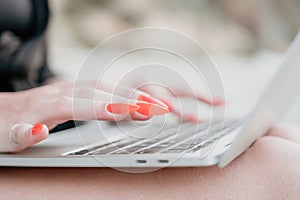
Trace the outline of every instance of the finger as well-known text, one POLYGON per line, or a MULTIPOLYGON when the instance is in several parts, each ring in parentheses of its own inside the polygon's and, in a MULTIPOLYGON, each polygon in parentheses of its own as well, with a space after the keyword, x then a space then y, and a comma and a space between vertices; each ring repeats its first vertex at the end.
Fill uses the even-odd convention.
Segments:
POLYGON ((162 98, 158 98, 164 102, 164 103, 168 104, 168 103, 171 99, 178 98, 191 98, 199 101, 209 105, 216 106, 222 106, 226 104, 225 101, 219 98, 211 98, 207 97, 204 95, 196 94, 190 91, 186 90, 182 90, 171 88, 173 89, 168 90, 165 88, 159 87, 155 87, 147 86, 149 87, 144 87, 143 90, 150 94, 151 94, 156 97, 163 97, 163 100, 162 100, 162 98), (166 101, 164 101, 164 100, 168 100, 166 101))
POLYGON ((176 97, 190 98, 195 99, 206 104, 213 106, 224 106, 226 104, 224 100, 219 98, 210 98, 203 95, 196 94, 192 94, 185 91, 179 91, 176 93, 176 97))
POLYGON ((74 94, 73 97, 76 98, 82 98, 96 101, 109 102, 120 102, 127 103, 132 102, 133 104, 133 101, 127 98, 125 98, 121 96, 104 91, 99 90, 97 89, 85 87, 86 88, 78 88, 74 90, 74 94))
POLYGON ((128 99, 124 97, 117 95, 112 94, 107 92, 95 89, 89 88, 82 88, 77 91, 76 97, 78 97, 90 99, 94 99, 95 101, 99 100, 107 102, 118 102, 129 103, 134 104, 139 106, 140 108, 135 112, 130 113, 130 116, 129 116, 124 119, 129 120, 139 120, 143 121, 148 120, 154 115, 160 115, 168 113, 170 110, 167 108, 160 105, 148 96, 140 95, 138 98, 138 100, 134 99, 128 99))
POLYGON ((134 112, 129 114, 131 115, 129 116, 128 116, 124 119, 127 120, 133 120, 144 121, 148 120, 153 116, 147 115, 145 115, 138 112, 134 112))
POLYGON ((125 86, 118 85, 115 89, 111 84, 103 84, 99 85, 94 81, 90 82, 86 82, 73 84, 70 83, 66 84, 59 84, 54 86, 59 87, 60 92, 52 98, 58 98, 62 96, 66 96, 78 98, 83 98, 97 101, 99 100, 105 102, 128 102, 128 100, 132 100, 131 103, 135 101, 144 101, 150 103, 159 105, 170 110, 171 106, 167 104, 161 100, 153 97, 145 92, 125 86))
POLYGON ((68 84, 64 84, 66 85, 60 84, 56 84, 58 85, 53 85, 45 86, 35 89, 33 89, 29 92, 31 97, 34 93, 43 98, 47 97, 49 99, 57 98, 65 96, 69 97, 82 98, 93 100, 94 99, 98 101, 98 100, 105 101, 109 102, 113 100, 119 101, 126 102, 127 98, 124 98, 120 96, 111 94, 111 93, 88 87, 75 88, 71 87, 74 85, 68 84))
POLYGON ((140 90, 136 89, 123 85, 119 85, 115 86, 112 84, 100 82, 92 81, 88 82, 76 83, 76 87, 88 87, 93 88, 117 95, 124 98, 128 99, 132 99, 136 100, 145 101, 150 103, 157 104, 163 107, 168 107, 166 104, 159 99, 154 97, 147 93, 140 90))
POLYGON ((47 138, 49 133, 48 129, 45 125, 41 124, 37 124, 33 126, 29 124, 17 124, 12 127, 12 128, 9 134, 9 145, 7 151, 8 152, 17 152, 23 150, 29 146, 31 146, 47 138))
POLYGON ((89 87, 82 87, 74 88, 74 84, 70 83, 56 83, 49 85, 43 86, 26 91, 17 92, 21 95, 26 95, 30 97, 34 96, 36 98, 45 98, 50 99, 57 98, 65 96, 72 97, 74 96, 78 98, 94 99, 105 101, 110 101, 112 96, 113 97, 119 99, 123 99, 117 95, 114 95, 114 96, 110 93, 93 88, 89 87))
MULTIPOLYGON (((137 90, 127 87, 122 87, 122 90, 117 90, 124 95, 131 96, 131 99, 104 91, 88 87, 74 88, 74 84, 66 83, 61 83, 59 84, 53 85, 46 87, 40 88, 35 90, 34 93, 45 93, 44 90, 50 90, 59 88, 59 92, 53 92, 45 91, 51 94, 55 104, 57 104, 60 109, 53 109, 53 106, 47 107, 54 110, 49 111, 49 114, 44 112, 41 114, 45 117, 43 122, 47 124, 50 128, 58 124, 70 119, 81 120, 90 120, 94 119, 105 120, 119 120, 124 119, 124 115, 120 116, 113 115, 109 112, 109 116, 103 112, 98 116, 96 111, 93 114, 91 107, 94 105, 90 102, 113 102, 133 104, 137 104, 140 102, 145 101, 140 106, 141 110, 137 110, 137 113, 131 115, 131 119, 138 120, 147 120, 153 115, 157 115, 164 114, 169 112, 166 105, 159 100, 152 98, 146 93, 138 91, 133 97, 129 94, 137 90), (76 116, 72 113, 71 104, 71 99, 67 100, 62 97, 60 97, 66 95, 70 97, 74 95, 76 99, 81 98, 87 100, 77 100, 74 105, 76 105, 76 116), (55 119, 51 116, 53 112, 57 112, 61 117, 54 120, 55 119), (65 100, 67 102, 65 107, 59 106, 60 104, 64 104, 65 100), (87 109, 83 111, 79 108, 87 109), (160 105, 161 106, 152 105, 154 104, 160 105), (65 114, 61 115, 62 111, 65 114), (69 112, 65 112, 66 109, 69 112), (89 112, 85 111, 89 110, 89 112)), ((112 91, 112 87, 108 85, 104 87, 108 91, 112 91)), ((45 104, 42 104, 39 109, 44 111, 45 104)))
MULTIPOLYGON (((90 88, 80 88, 76 90, 75 98, 80 98, 93 99, 94 101, 98 101, 98 100, 106 102, 120 102, 134 104, 139 106, 140 108, 135 112, 131 113, 130 118, 130 119, 137 120, 146 120, 150 119, 151 116, 156 115, 160 115, 165 114, 170 111, 167 107, 163 107, 155 101, 150 97, 142 95, 138 96, 138 100, 134 99, 128 99, 124 97, 99 90, 90 88)), ((129 119, 128 117, 125 119, 129 119)))
POLYGON ((182 105, 181 105, 179 100, 175 97, 175 95, 168 91, 164 88, 158 87, 153 87, 149 86, 147 87, 143 87, 142 90, 147 92, 157 97, 163 97, 161 98, 157 98, 159 99, 167 105, 170 111, 171 111, 178 117, 180 121, 184 122, 188 121, 194 123, 201 123, 204 121, 193 115, 191 114, 183 111, 182 105))
POLYGON ((191 114, 184 114, 176 109, 173 109, 172 112, 179 117, 180 121, 185 122, 191 122, 197 124, 197 123, 201 123, 204 121, 200 119, 199 118, 191 114))
POLYGON ((126 103, 110 103, 98 101, 93 101, 86 99, 75 98, 67 97, 60 98, 51 100, 46 103, 40 105, 39 110, 43 110, 43 113, 39 114, 38 118, 49 123, 51 122, 51 120, 55 122, 58 121, 60 122, 70 120, 103 120, 118 121, 123 119, 130 113, 134 112, 140 108, 140 107, 134 104, 126 103))
POLYGON ((145 92, 122 85, 118 85, 114 90, 113 87, 106 83, 104 87, 102 86, 106 91, 111 92, 115 94, 126 98, 131 99, 148 102, 149 103, 156 104, 166 108, 168 108, 168 105, 167 105, 159 99, 152 96, 145 92))
POLYGON ((273 136, 279 137, 282 138, 289 140, 298 144, 300 144, 300 127, 299 127, 295 125, 287 124, 286 124, 279 125, 272 127, 268 133, 268 135, 273 136))

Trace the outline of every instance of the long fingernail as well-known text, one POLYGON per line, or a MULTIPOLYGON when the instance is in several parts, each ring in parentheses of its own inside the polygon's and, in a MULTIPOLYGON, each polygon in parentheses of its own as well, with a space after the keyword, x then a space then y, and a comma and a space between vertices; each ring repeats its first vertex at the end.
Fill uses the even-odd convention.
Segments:
POLYGON ((205 97, 199 96, 197 98, 198 100, 213 106, 224 106, 226 104, 224 100, 219 98, 215 98, 211 100, 211 99, 205 97))
POLYGON ((165 102, 160 100, 161 99, 156 99, 152 97, 143 95, 139 95, 138 99, 139 101, 143 101, 155 104, 161 105, 163 107, 167 107, 165 106, 169 107, 168 106, 165 102))
POLYGON ((216 99, 212 100, 212 105, 217 106, 222 106, 226 104, 224 100, 220 99, 216 99))
POLYGON ((172 108, 171 104, 164 99, 160 98, 158 99, 161 101, 165 104, 166 104, 169 110, 172 110, 172 108))
POLYGON ((44 125, 42 124, 37 124, 33 126, 31 130, 31 134, 34 135, 38 135, 41 131, 44 125))
POLYGON ((112 104, 108 104, 106 108, 107 110, 108 111, 115 114, 124 114, 131 113, 136 111, 140 108, 139 106, 134 104, 118 103, 110 103, 112 104))
POLYGON ((202 123, 203 121, 192 115, 186 115, 185 117, 185 121, 189 121, 193 123, 202 123))
POLYGON ((164 107, 159 106, 159 105, 147 103, 137 103, 136 106, 137 104, 140 108, 137 111, 138 113, 148 116, 156 115, 160 115, 165 114, 169 112, 169 109, 164 107))

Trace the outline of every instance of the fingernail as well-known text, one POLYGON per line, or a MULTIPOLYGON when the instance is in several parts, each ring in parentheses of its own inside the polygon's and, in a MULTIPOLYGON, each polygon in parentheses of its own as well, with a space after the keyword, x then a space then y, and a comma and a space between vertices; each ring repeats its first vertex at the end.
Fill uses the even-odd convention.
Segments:
POLYGON ((43 127, 43 124, 37 124, 33 126, 31 132, 32 135, 36 135, 39 134, 43 127))
POLYGON ((162 107, 161 106, 149 103, 137 103, 136 106, 137 104, 140 108, 136 111, 139 113, 147 116, 157 115, 160 115, 165 114, 169 112, 169 109, 162 107))
POLYGON ((167 104, 163 101, 162 102, 160 98, 159 100, 154 98, 153 98, 149 96, 139 95, 138 99, 139 101, 143 101, 155 104, 162 105, 160 106, 164 107, 169 105, 167 104))
POLYGON ((185 120, 193 123, 202 123, 203 121, 192 115, 186 115, 185 118, 185 120))
POLYGON ((172 110, 172 108, 171 104, 164 99, 159 98, 160 102, 161 101, 165 104, 166 104, 169 110, 172 110))
POLYGON ((216 106, 224 106, 226 103, 223 99, 219 98, 215 98, 211 99, 206 97, 201 96, 197 96, 197 100, 201 101, 209 105, 216 106))
POLYGON ((134 104, 118 103, 110 103, 112 104, 108 104, 106 108, 107 110, 108 111, 115 114, 124 114, 131 113, 138 110, 140 108, 139 106, 134 104))
POLYGON ((225 101, 221 99, 216 99, 212 100, 212 105, 217 106, 221 106, 225 105, 225 101))

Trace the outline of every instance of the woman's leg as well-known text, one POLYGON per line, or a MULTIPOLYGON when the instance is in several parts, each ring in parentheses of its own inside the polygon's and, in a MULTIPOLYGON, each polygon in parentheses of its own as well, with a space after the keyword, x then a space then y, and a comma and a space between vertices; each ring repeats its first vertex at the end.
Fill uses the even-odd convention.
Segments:
POLYGON ((229 198, 256 199, 298 199, 300 196, 300 149, 299 145, 288 140, 272 136, 266 136, 257 141, 250 149, 224 169, 222 170, 216 167, 198 168, 170 168, 143 174, 133 174, 120 172, 109 168, 0 168, 0 193, 2 198, 15 197, 28 199, 34 197, 37 199, 52 199, 56 198, 73 199, 81 199, 86 198, 93 199, 155 199, 159 198, 178 199, 198 199, 205 198, 220 199, 225 197, 229 198))

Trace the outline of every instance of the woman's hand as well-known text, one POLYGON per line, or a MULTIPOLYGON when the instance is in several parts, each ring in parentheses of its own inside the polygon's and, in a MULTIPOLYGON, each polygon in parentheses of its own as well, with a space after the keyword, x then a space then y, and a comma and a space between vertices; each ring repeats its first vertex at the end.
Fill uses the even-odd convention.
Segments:
MULTIPOLYGON (((188 121, 196 123, 201 123, 204 119, 199 117, 198 115, 194 112, 190 112, 190 110, 197 111, 196 113, 198 112, 198 106, 197 104, 201 105, 202 104, 207 105, 213 107, 223 107, 226 105, 225 100, 224 100, 220 98, 209 98, 209 95, 194 93, 190 90, 186 90, 174 87, 170 90, 159 86, 151 86, 147 86, 139 89, 150 94, 154 97, 156 97, 166 104, 171 112, 175 114, 180 120, 181 121, 188 121), (180 101, 180 100, 184 98, 187 98, 196 102, 193 105, 189 104, 189 109, 184 109, 184 108, 180 101)), ((202 110, 199 112, 203 112, 202 110)))
POLYGON ((148 120, 151 116, 165 114, 169 111, 166 105, 159 100, 152 97, 146 93, 125 87, 120 90, 114 91, 112 87, 108 85, 96 85, 93 83, 88 83, 76 84, 76 89, 73 84, 65 83, 58 83, 20 92, 8 93, 0 93, 0 118, 1 122, 0 129, 0 152, 15 152, 23 150, 29 146, 33 145, 47 138, 49 130, 60 124, 69 120, 107 120, 116 121, 130 118, 134 120, 148 120))

